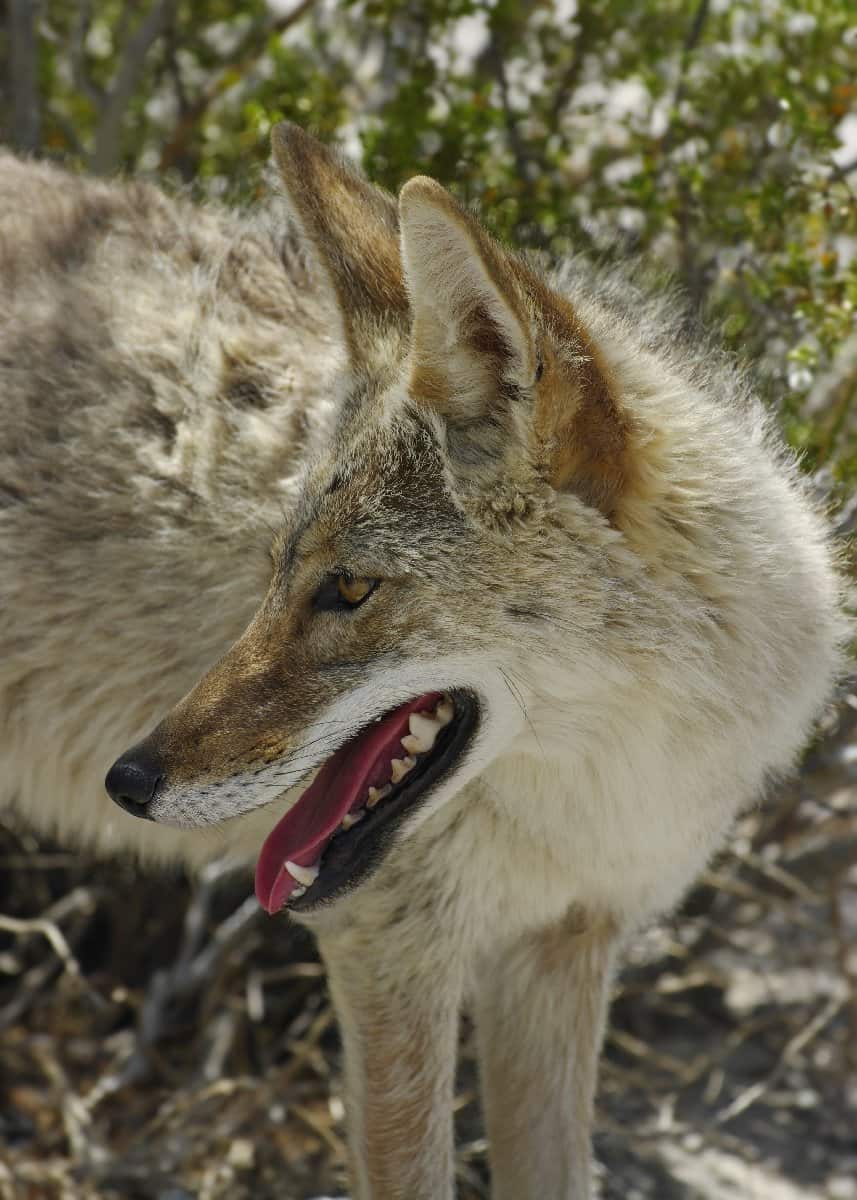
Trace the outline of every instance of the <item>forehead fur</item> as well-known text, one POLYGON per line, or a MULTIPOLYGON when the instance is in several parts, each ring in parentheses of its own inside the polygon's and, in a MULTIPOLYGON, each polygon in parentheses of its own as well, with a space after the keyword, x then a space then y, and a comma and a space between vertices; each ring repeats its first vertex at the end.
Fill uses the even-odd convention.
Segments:
POLYGON ((463 517, 450 489, 441 447, 431 421, 405 405, 390 413, 376 413, 372 419, 354 423, 349 430, 341 431, 328 455, 310 471, 292 520, 279 537, 275 551, 281 569, 287 571, 297 557, 324 556, 344 569, 360 570, 362 565, 385 566, 405 570, 419 560, 423 565, 463 527, 463 517))

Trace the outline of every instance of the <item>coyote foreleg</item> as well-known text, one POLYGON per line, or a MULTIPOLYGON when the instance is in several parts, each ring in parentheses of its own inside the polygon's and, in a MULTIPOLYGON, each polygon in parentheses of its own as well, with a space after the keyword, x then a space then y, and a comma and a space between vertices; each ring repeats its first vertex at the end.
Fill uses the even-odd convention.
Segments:
POLYGON ((329 985, 339 1021, 345 1056, 346 1102, 354 1200, 452 1200, 454 1189, 452 1107, 462 975, 460 957, 441 935, 431 906, 421 908, 433 919, 426 929, 420 928, 419 907, 404 901, 401 924, 354 922, 344 930, 320 935, 319 945, 328 970, 329 985))
POLYGON ((492 1200, 591 1200, 590 1137, 591 1114, 613 956, 614 934, 608 926, 582 922, 575 914, 555 927, 525 938, 479 962, 475 998, 484 1105, 491 1150, 492 1200))

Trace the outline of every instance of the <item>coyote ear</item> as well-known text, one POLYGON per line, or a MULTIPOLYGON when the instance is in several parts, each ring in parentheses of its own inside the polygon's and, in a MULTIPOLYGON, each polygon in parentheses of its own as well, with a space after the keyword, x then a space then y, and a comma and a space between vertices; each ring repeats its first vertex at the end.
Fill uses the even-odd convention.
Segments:
POLYGON ((370 327, 404 318, 408 308, 398 245, 398 213, 395 198, 364 179, 353 164, 289 121, 276 124, 271 135, 273 155, 298 225, 313 246, 329 278, 337 297, 352 360, 361 361, 370 327))
POLYGON ((451 455, 465 471, 485 473, 528 458, 558 491, 571 491, 612 517, 626 474, 626 423, 615 400, 604 363, 568 301, 551 291, 536 273, 502 249, 438 183, 418 176, 403 187, 399 200, 404 273, 413 313, 411 390, 415 398, 445 417, 451 455))
POLYGON ((533 384, 537 361, 526 300, 507 269, 502 251, 441 185, 426 177, 415 177, 403 186, 399 199, 403 267, 413 315, 412 348, 416 393, 431 395, 435 407, 462 431, 483 422, 500 386, 507 391, 526 388, 533 384))

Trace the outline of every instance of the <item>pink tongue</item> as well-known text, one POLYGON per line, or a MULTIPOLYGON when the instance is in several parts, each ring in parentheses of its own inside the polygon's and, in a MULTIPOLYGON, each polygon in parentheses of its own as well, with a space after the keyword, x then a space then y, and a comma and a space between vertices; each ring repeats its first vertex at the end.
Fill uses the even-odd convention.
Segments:
POLYGON ((337 751, 324 765, 312 784, 266 839, 257 862, 255 877, 255 892, 260 903, 270 915, 280 910, 298 884, 283 866, 287 860, 303 866, 310 866, 319 858, 325 846, 348 812, 363 806, 369 786, 379 786, 389 781, 391 758, 404 756, 400 741, 407 732, 410 713, 435 707, 441 696, 433 692, 410 701, 337 751))

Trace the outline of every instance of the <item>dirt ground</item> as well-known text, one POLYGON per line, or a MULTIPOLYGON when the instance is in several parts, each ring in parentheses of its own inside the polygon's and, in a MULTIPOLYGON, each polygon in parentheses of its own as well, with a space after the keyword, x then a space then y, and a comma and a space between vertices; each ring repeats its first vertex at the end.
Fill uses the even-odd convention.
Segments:
MULTIPOLYGON (((0 1199, 295 1200, 346 1194, 339 1047, 322 973, 310 938, 285 920, 269 920, 257 909, 247 875, 217 865, 193 885, 181 876, 141 877, 129 864, 101 864, 12 830, 0 829, 0 1199)), ((597 1149, 603 1200, 857 1200, 857 696, 848 693, 796 779, 741 820, 731 844, 673 920, 637 938, 616 992, 599 1088, 597 1149)), ((478 1111, 472 1032, 465 1022, 457 1108, 459 1196, 471 1200, 489 1195, 486 1149, 478 1111)))

